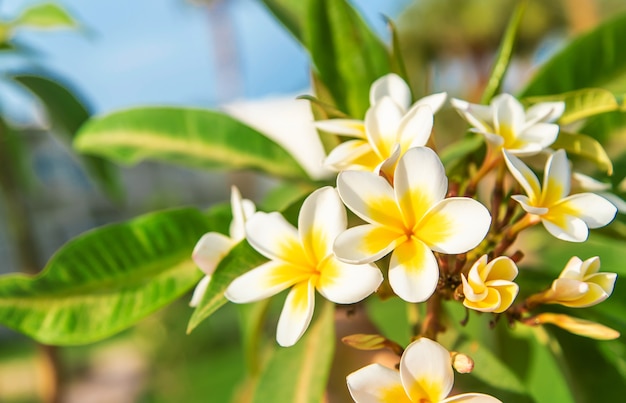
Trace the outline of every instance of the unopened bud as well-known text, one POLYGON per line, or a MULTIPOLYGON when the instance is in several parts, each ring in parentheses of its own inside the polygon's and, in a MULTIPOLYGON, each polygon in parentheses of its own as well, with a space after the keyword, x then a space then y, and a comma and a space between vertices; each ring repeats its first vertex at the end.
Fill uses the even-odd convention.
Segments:
POLYGON ((464 354, 455 352, 451 352, 452 366, 457 372, 462 374, 469 373, 473 370, 474 366, 474 361, 468 356, 464 354))
POLYGON ((598 323, 568 316, 564 314, 547 313, 543 313, 525 320, 524 323, 533 326, 545 324, 552 324, 570 332, 578 335, 599 340, 612 340, 617 338, 621 335, 618 331, 598 323))

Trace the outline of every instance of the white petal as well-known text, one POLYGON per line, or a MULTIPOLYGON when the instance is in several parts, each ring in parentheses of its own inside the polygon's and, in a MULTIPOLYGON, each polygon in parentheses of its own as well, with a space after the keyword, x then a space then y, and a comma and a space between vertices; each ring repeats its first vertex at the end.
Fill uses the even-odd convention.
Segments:
POLYGON ((375 104, 385 97, 389 97, 400 107, 405 110, 408 108, 411 102, 411 92, 409 87, 405 81, 399 76, 393 73, 390 73, 376 80, 370 87, 370 106, 375 104))
POLYGON ((552 122, 558 119, 563 113, 565 109, 565 102, 542 102, 531 106, 526 111, 526 116, 527 124, 534 124, 537 122, 552 122))
POLYGON ((433 126, 433 113, 430 107, 425 105, 417 105, 410 109, 401 120, 398 130, 398 140, 401 145, 402 150, 405 151, 411 147, 425 146, 430 136, 433 126))
POLYGON ((356 265, 345 263, 330 257, 320 269, 321 273, 317 287, 318 291, 327 299, 333 302, 343 304, 349 304, 359 302, 377 290, 383 279, 381 271, 375 265, 371 264, 356 265))
POLYGON ((296 267, 281 262, 269 261, 257 267, 234 279, 227 288, 225 292, 226 298, 235 303, 247 303, 261 300, 275 295, 291 286, 299 281, 302 281, 310 276, 303 273, 296 267))
POLYGON ((470 125, 482 132, 489 132, 493 131, 492 125, 493 115, 493 109, 488 106, 475 104, 471 104, 462 100, 454 98, 450 100, 452 105, 470 125))
MULTIPOLYGON (((453 386, 454 378, 451 361, 450 354, 447 350, 438 343, 429 339, 422 337, 409 345, 402 356, 400 364, 400 374, 402 383, 407 391, 412 391, 415 383, 422 385, 429 383, 436 387, 432 388, 422 388, 429 394, 430 401, 437 402, 445 398, 449 393, 453 386), (435 391, 439 392, 437 396, 430 395, 435 391)), ((414 398, 413 401, 420 401, 414 398)))
POLYGON ((495 146, 496 148, 502 146, 504 143, 504 139, 502 136, 488 132, 477 130, 472 130, 470 131, 476 132, 483 135, 484 136, 486 141, 491 144, 495 146))
POLYGON ((347 218, 345 208, 335 189, 329 186, 326 186, 315 191, 305 199, 300 211, 298 219, 298 229, 301 241, 307 254, 312 262, 319 262, 327 256, 332 254, 332 248, 336 237, 347 228, 347 218))
POLYGON ((442 93, 437 93, 426 96, 418 100, 414 105, 426 105, 430 106, 433 114, 438 112, 441 108, 445 102, 447 98, 447 92, 440 92, 442 93))
POLYGON ((537 144, 542 149, 551 146, 557 138, 559 131, 559 126, 555 124, 545 123, 538 123, 529 127, 519 134, 518 138, 523 141, 537 144))
POLYGON ((246 223, 246 232, 247 240, 253 248, 266 257, 272 260, 280 260, 294 264, 299 265, 304 262, 305 255, 296 228, 291 225, 281 214, 274 212, 270 213, 256 212, 246 223))
POLYGON ((395 201, 395 197, 393 189, 389 183, 383 178, 371 172, 353 171, 346 171, 339 173, 337 180, 337 190, 344 204, 353 212, 362 219, 371 223, 377 223, 384 226, 397 227, 402 226, 402 219, 400 211, 395 201))
POLYGON ((523 188, 531 200, 538 200, 541 194, 541 188, 537 176, 519 159, 505 150, 503 150, 504 159, 508 168, 511 173, 523 188))
POLYGON ((234 246, 235 242, 231 239, 224 235, 216 232, 210 232, 205 234, 204 234, 196 244, 192 253, 192 258, 195 264, 207 275, 209 275, 213 273, 217 265, 221 260, 230 250, 234 246))
POLYGON ((478 393, 465 393, 467 394, 456 395, 441 401, 440 403, 503 403, 498 399, 489 395, 478 393))
POLYGON ((525 113, 523 107, 519 101, 509 94, 503 93, 493 98, 491 104, 494 110, 494 124, 496 132, 500 133, 503 130, 511 130, 515 133, 523 129, 525 121, 525 113))
POLYGON ((617 212, 617 208, 609 201, 602 197, 592 193, 582 193, 572 195, 562 200, 558 207, 562 207, 567 210, 575 211, 577 216, 585 222, 589 228, 597 228, 602 227, 610 223, 614 218, 617 212))
POLYGON ((563 216, 559 218, 559 223, 542 218, 542 223, 548 232, 559 239, 571 242, 585 242, 588 236, 588 228, 583 220, 572 216, 563 216))
POLYGON ((463 293, 466 299, 472 302, 477 302, 481 301, 488 295, 488 291, 487 287, 483 285, 482 292, 478 293, 475 291, 469 283, 464 274, 461 274, 461 276, 463 287, 463 293))
POLYGON ((568 278, 560 278, 553 281, 549 294, 550 299, 557 299, 561 301, 569 301, 578 299, 588 292, 589 288, 589 285, 581 281, 568 278))
POLYGON ((254 214, 256 208, 253 202, 247 199, 242 199, 240 192, 236 186, 231 186, 231 208, 233 217, 229 227, 230 238, 237 242, 245 238, 245 221, 254 214))
POLYGON ((322 120, 314 122, 316 128, 329 133, 352 136, 364 139, 366 138, 364 125, 363 121, 350 119, 330 119, 328 120, 322 120))
POLYGON ((567 278, 582 281, 584 276, 582 269, 583 262, 578 256, 572 256, 560 274, 558 278, 567 278))
POLYGON ((540 216, 548 213, 549 209, 546 207, 535 207, 530 204, 530 200, 527 196, 519 195, 514 195, 510 197, 518 202, 525 211, 531 214, 538 215, 540 216))
POLYGON ((516 148, 507 148, 507 151, 512 155, 520 157, 527 157, 536 155, 543 151, 544 147, 537 143, 530 142, 520 145, 516 145, 516 148))
POLYGON ((562 148, 552 154, 548 159, 546 163, 542 193, 542 198, 545 202, 542 204, 545 206, 549 206, 555 202, 562 199, 570 193, 571 178, 569 164, 566 153, 562 148))
POLYGON ((395 390, 399 392, 403 391, 399 372, 383 366, 379 364, 371 364, 348 375, 346 379, 349 391, 353 399, 356 403, 380 403, 390 391, 395 390))
POLYGON ((307 329, 313 316, 315 299, 314 286, 310 281, 297 283, 289 293, 286 300, 278 322, 276 339, 279 345, 286 347, 292 346, 297 342, 307 329))
POLYGON ((446 198, 435 205, 420 222, 416 230, 416 235, 434 251, 450 254, 463 253, 475 247, 483 240, 489 229, 491 217, 488 209, 476 200, 463 197, 446 198))
POLYGON ((354 264, 371 263, 381 258, 393 250, 399 242, 403 242, 406 238, 405 234, 393 231, 381 226, 367 224, 350 228, 339 235, 336 239, 334 245, 334 252, 339 259, 346 262, 354 264))
POLYGON ((404 113, 397 104, 388 97, 384 97, 366 111, 365 121, 366 133, 371 144, 381 158, 387 158, 398 138, 398 129, 404 113))
POLYGON ((324 161, 324 165, 325 165, 338 171, 349 169, 354 166, 355 161, 369 153, 373 153, 373 150, 371 146, 367 141, 361 140, 349 140, 342 143, 335 147, 327 156, 324 161))
POLYGON ((431 297, 435 290, 439 279, 439 270, 437 262, 433 254, 424 243, 418 240, 414 239, 411 241, 407 241, 400 244, 396 247, 391 256, 388 275, 391 287, 396 294, 405 301, 415 303, 424 301, 431 297))
POLYGON ((444 198, 447 191, 448 183, 444 168, 437 154, 428 147, 416 147, 408 150, 400 159, 396 168, 394 179, 394 185, 395 197, 398 201, 407 225, 412 226, 436 203, 444 198))
POLYGON ((196 286, 193 293, 191 300, 189 303, 189 307, 197 307, 199 303, 204 295, 209 284, 212 276, 206 275, 200 281, 196 286))

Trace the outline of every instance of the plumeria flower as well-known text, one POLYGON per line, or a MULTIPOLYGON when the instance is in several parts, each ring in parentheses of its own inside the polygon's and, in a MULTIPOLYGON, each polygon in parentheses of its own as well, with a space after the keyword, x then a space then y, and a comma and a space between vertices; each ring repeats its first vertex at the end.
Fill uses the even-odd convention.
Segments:
POLYGON ((194 248, 192 254, 192 258, 195 263, 205 274, 202 280, 199 282, 194 291, 189 306, 196 307, 202 298, 209 284, 212 275, 217 265, 230 250, 245 237, 245 230, 244 225, 246 220, 255 212, 256 208, 253 202, 247 199, 242 199, 241 195, 237 187, 232 186, 231 191, 231 201, 232 219, 229 230, 229 237, 217 232, 210 232, 203 235, 194 248))
POLYGON ((392 252, 389 267, 389 282, 395 293, 407 302, 421 302, 427 300, 435 290, 440 275, 437 261, 432 251, 449 254, 463 253, 477 246, 487 234, 491 219, 488 210, 476 200, 463 197, 445 198, 448 183, 443 165, 434 151, 425 147, 410 148, 399 161, 395 170, 394 188, 382 177, 370 172, 358 171, 345 171, 340 173, 337 180, 337 188, 345 205, 368 224, 353 227, 340 234, 335 241, 334 251, 341 260, 356 264, 373 262, 392 252))
POLYGON ((617 207, 618 212, 622 214, 626 214, 626 201, 625 201, 616 195, 610 192, 611 189, 611 185, 606 183, 601 182, 589 176, 576 172, 572 173, 573 186, 582 191, 586 191, 595 193, 605 198, 617 207))
POLYGON ((347 227, 347 217, 345 209, 335 189, 330 187, 325 187, 315 191, 304 201, 299 214, 297 229, 287 222, 283 216, 278 213, 257 213, 246 222, 246 237, 251 246, 270 260, 235 279, 226 290, 225 296, 231 301, 237 303, 247 303, 267 298, 291 287, 278 322, 277 341, 282 346, 290 346, 295 344, 307 329, 313 314, 316 288, 325 298, 333 302, 343 304, 355 303, 367 297, 376 290, 382 281, 382 274, 376 266, 369 264, 354 265, 339 261, 333 254, 332 245, 335 237, 347 227))
POLYGON ((518 293, 519 289, 518 285, 513 282, 518 273, 517 267, 511 259, 505 256, 501 256, 487 263, 488 257, 484 254, 480 259, 476 261, 469 271, 467 278, 462 274, 464 300, 463 305, 471 309, 484 312, 502 313, 510 307, 518 293))
POLYGON ((617 273, 599 273, 600 265, 600 261, 599 257, 593 257, 584 261, 577 257, 572 257, 567 264, 557 279, 553 281, 551 288, 537 295, 530 297, 529 303, 534 304, 538 303, 559 304, 569 307, 575 307, 579 308, 595 305, 607 299, 612 293, 617 276, 617 273))
POLYGON ((405 81, 395 74, 389 74, 380 78, 373 83, 370 90, 370 106, 363 121, 348 119, 334 119, 316 122, 317 128, 329 132, 354 137, 338 146, 330 152, 325 161, 325 165, 338 171, 349 169, 376 171, 382 163, 394 155, 394 149, 398 148, 398 157, 411 147, 425 145, 431 133, 433 124, 433 114, 439 110, 445 101, 447 93, 434 94, 423 98, 411 105, 411 92, 405 81))
POLYGON ((505 161, 510 171, 526 192, 527 196, 519 195, 512 196, 522 207, 529 214, 540 219, 544 226, 551 234, 559 239, 574 242, 582 242, 587 239, 589 228, 598 228, 606 225, 612 221, 617 211, 616 207, 606 199, 593 193, 580 193, 568 196, 570 192, 571 177, 569 164, 565 151, 561 149, 552 154, 547 160, 542 187, 537 176, 520 159, 504 151, 505 161))
POLYGON ((421 338, 408 345, 401 358, 399 372, 378 364, 372 364, 347 375, 347 384, 351 395, 356 403, 436 403, 441 402, 486 403, 501 402, 493 396, 477 393, 468 393, 447 397, 453 387, 454 375, 450 354, 445 348, 436 342, 426 338, 421 338))
POLYGON ((451 104, 473 128, 472 130, 482 134, 488 143, 496 149, 504 149, 515 155, 526 156, 536 154, 552 144, 557 138, 559 131, 559 126, 553 122, 559 118, 564 111, 565 106, 564 102, 549 102, 537 103, 526 110, 518 100, 509 94, 501 94, 493 98, 489 106, 469 103, 458 99, 452 99, 451 104))

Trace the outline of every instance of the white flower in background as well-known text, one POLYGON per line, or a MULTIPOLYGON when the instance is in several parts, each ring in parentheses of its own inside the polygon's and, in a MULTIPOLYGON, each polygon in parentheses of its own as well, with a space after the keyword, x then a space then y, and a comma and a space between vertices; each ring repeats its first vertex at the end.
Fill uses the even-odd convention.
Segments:
POLYGON ((582 242, 587 239, 589 228, 598 228, 606 225, 612 221, 615 216, 617 209, 612 203, 602 197, 592 193, 581 193, 570 195, 571 178, 569 163, 565 150, 558 150, 549 157, 546 163, 542 188, 536 175, 518 158, 504 151, 505 161, 510 171, 526 192, 527 196, 519 195, 512 196, 522 207, 528 213, 540 218, 545 228, 556 238, 573 242, 582 242))
POLYGON ((487 263, 488 257, 484 254, 480 259, 476 261, 469 271, 467 278, 462 274, 463 289, 463 293, 465 297, 463 304, 468 308, 484 312, 502 313, 510 307, 517 295, 519 290, 519 286, 513 282, 518 273, 518 269, 514 262, 509 258, 505 256, 501 256, 487 263))
POLYGON ((527 156, 536 154, 548 147, 556 140, 559 132, 559 126, 553 122, 559 118, 564 111, 565 106, 564 102, 549 102, 537 103, 526 110, 518 100, 509 94, 501 94, 493 98, 489 106, 469 103, 458 99, 452 99, 451 104, 473 128, 472 130, 483 135, 488 143, 497 149, 505 149, 511 154, 522 156, 527 156))
POLYGON ((369 264, 355 265, 341 262, 333 255, 332 247, 335 237, 347 228, 347 217, 345 209, 335 189, 326 187, 314 191, 304 202, 299 213, 297 230, 278 213, 257 213, 246 222, 246 237, 251 246, 270 260, 235 279, 226 290, 225 296, 231 301, 237 303, 247 303, 267 298, 291 287, 278 322, 277 341, 282 346, 290 346, 296 343, 306 330, 313 316, 316 289, 326 298, 333 302, 343 304, 355 303, 367 297, 377 289, 383 279, 380 270, 374 265, 369 264))
POLYGON ((626 214, 626 201, 625 201, 616 195, 610 192, 611 186, 610 184, 601 182, 589 176, 576 172, 572 172, 573 186, 582 191, 595 193, 602 197, 604 197, 617 207, 618 213, 626 214))
POLYGON ((203 235, 194 248, 192 254, 192 258, 196 265, 205 273, 205 277, 199 282, 194 291, 189 306, 196 307, 202 298, 209 284, 212 275, 217 265, 230 250, 245 237, 245 230, 244 226, 245 222, 256 210, 254 203, 247 199, 242 199, 240 192, 234 185, 231 189, 231 199, 232 219, 229 230, 230 238, 218 232, 210 232, 203 235))
POLYGON ((492 396, 478 393, 468 393, 447 397, 452 389, 454 381, 454 375, 450 353, 442 346, 436 342, 426 338, 421 338, 408 345, 401 358, 399 371, 377 364, 372 364, 347 375, 347 384, 351 395, 356 403, 445 403, 452 402, 475 403, 493 403, 501 401, 492 396))
POLYGON ((395 160, 410 147, 425 145, 431 133, 433 124, 433 113, 439 110, 445 101, 447 93, 434 94, 423 98, 411 105, 411 91, 403 79, 394 74, 389 74, 380 78, 373 83, 370 90, 370 106, 365 117, 365 121, 346 119, 334 119, 316 122, 316 126, 322 130, 355 138, 339 145, 329 153, 325 161, 325 165, 338 171, 349 169, 376 171, 382 163, 394 155, 394 150, 399 147, 399 154, 395 155, 395 160))
POLYGON ((392 251, 389 267, 389 282, 395 293, 407 302, 421 302, 427 300, 435 290, 439 277, 438 263, 432 251, 450 254, 463 253, 477 246, 484 238, 489 228, 491 218, 488 210, 476 200, 463 197, 444 198, 447 192, 448 183, 443 165, 434 151, 425 147, 410 148, 399 161, 395 171, 394 188, 382 177, 371 172, 357 171, 342 171, 337 178, 337 188, 345 205, 368 224, 351 228, 340 234, 335 241, 334 251, 341 260, 357 264, 374 262, 392 251))
POLYGON ((594 257, 583 261, 577 257, 572 257, 567 264, 557 279, 553 281, 551 288, 531 299, 533 301, 551 304, 560 304, 569 307, 575 307, 580 308, 595 305, 607 299, 612 293, 617 276, 617 274, 605 272, 599 274, 600 265, 600 261, 599 257, 594 257))

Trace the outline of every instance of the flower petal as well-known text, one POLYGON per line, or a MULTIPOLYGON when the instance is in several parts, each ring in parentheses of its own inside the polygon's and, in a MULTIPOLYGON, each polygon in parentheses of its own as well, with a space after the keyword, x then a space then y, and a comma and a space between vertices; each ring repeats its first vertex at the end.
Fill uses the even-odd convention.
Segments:
POLYGON ((515 299, 519 291, 519 286, 515 283, 510 281, 502 280, 495 280, 487 285, 492 288, 499 293, 500 299, 500 303, 498 308, 493 312, 497 313, 501 313, 507 310, 511 306, 515 299))
POLYGON ((189 303, 189 307, 197 307, 199 303, 204 295, 209 284, 211 279, 211 275, 205 275, 199 282, 196 286, 193 292, 192 297, 189 303))
POLYGON ((255 204, 251 201, 247 199, 242 199, 240 192, 236 186, 231 186, 231 209, 233 218, 230 224, 229 230, 230 238, 234 241, 238 242, 245 238, 245 223, 254 213, 256 209, 255 204))
POLYGON ((248 303, 264 299, 275 295, 296 283, 304 281, 310 277, 310 273, 304 271, 298 267, 280 262, 274 261, 269 261, 253 269, 234 279, 227 288, 225 292, 226 298, 235 303, 248 303))
POLYGON ((514 261, 509 258, 505 256, 499 256, 489 263, 490 269, 485 281, 494 280, 505 280, 512 281, 518 274, 518 269, 514 261))
POLYGON ((537 123, 525 129, 523 132, 519 133, 519 139, 524 142, 538 145, 539 151, 553 144, 557 138, 560 128, 558 125, 549 123, 537 123))
POLYGON ((300 210, 298 221, 298 229, 303 247, 309 258, 309 261, 316 265, 332 253, 333 244, 337 235, 347 228, 347 218, 345 208, 335 189, 329 186, 326 186, 315 191, 306 198, 300 210))
POLYGON ((478 393, 467 393, 453 396, 441 401, 440 403, 503 403, 498 399, 489 395, 478 393))
POLYGON ((617 273, 597 273, 585 278, 585 281, 590 284, 595 284, 602 288, 609 296, 613 291, 616 279, 617 279, 617 273))
POLYGON ((424 243, 414 238, 410 240, 401 243, 396 247, 391 256, 388 273, 390 285, 393 290, 399 297, 408 302, 422 302, 428 299, 432 295, 436 288, 439 278, 439 268, 436 259, 432 253, 424 243))
MULTIPOLYGON (((487 296, 488 292, 486 286, 482 285, 482 287, 478 287, 474 284, 470 284, 463 273, 461 276, 463 287, 463 293, 466 300, 473 302, 478 302, 482 300, 487 296)), ((470 274, 472 273, 470 270, 470 274)))
POLYGON ((549 207, 556 203, 568 195, 570 191, 571 178, 569 164, 565 151, 561 149, 552 154, 547 160, 545 169, 541 203, 542 206, 549 207))
POLYGON ((430 137, 434 122, 433 117, 433 113, 430 107, 426 105, 418 105, 411 108, 404 116, 400 122, 398 130, 398 141, 401 145, 402 151, 406 151, 411 147, 415 147, 424 146, 430 137))
POLYGON ((338 171, 349 169, 361 169, 370 170, 378 164, 380 159, 374 152, 370 144, 366 141, 357 139, 355 140, 349 140, 338 145, 328 154, 323 163, 327 166, 338 171))
POLYGON ((589 286, 586 283, 579 280, 568 278, 560 278, 553 281, 550 290, 546 292, 546 296, 550 299, 561 301, 567 301, 579 299, 582 296, 589 290, 589 286))
POLYGON ((440 92, 442 93, 437 93, 426 96, 418 100, 413 106, 420 105, 429 105, 433 114, 438 112, 441 108, 445 102, 447 98, 447 92, 440 92))
POLYGON ((489 286, 487 289, 487 295, 483 298, 477 301, 473 301, 468 298, 464 299, 463 304, 465 306, 468 308, 483 312, 494 312, 500 307, 501 303, 501 298, 499 292, 489 286))
POLYGON ((392 228, 399 228, 403 226, 402 216, 396 202, 392 187, 385 179, 371 172, 351 171, 345 171, 338 174, 337 182, 337 189, 342 200, 347 207, 363 220, 371 223, 375 223, 392 228))
POLYGON ((405 81, 401 77, 394 73, 390 73, 377 79, 370 87, 370 105, 374 105, 385 97, 389 97, 400 107, 405 110, 408 108, 411 102, 411 92, 409 87, 405 81))
POLYGON ((320 130, 330 133, 352 136, 357 138, 366 139, 364 122, 359 120, 347 119, 331 119, 327 120, 321 120, 314 122, 315 127, 320 130))
POLYGON ((542 216, 542 222, 547 231, 552 235, 561 240, 572 242, 582 242, 586 241, 589 232, 586 223, 581 219, 568 215, 563 214, 555 216, 547 215, 542 216))
POLYGON ((409 345, 402 356, 400 363, 400 376, 404 387, 409 393, 413 402, 421 402, 423 398, 429 399, 423 401, 438 402, 446 397, 452 388, 454 377, 451 361, 450 354, 447 350, 438 343, 432 340, 422 337, 409 345))
POLYGON ((397 165, 394 177, 394 186, 395 196, 404 217, 405 226, 412 228, 434 204, 443 199, 447 191, 448 182, 443 165, 434 151, 426 147, 416 147, 408 150, 400 159, 397 165))
POLYGON ((366 224, 350 228, 339 235, 336 239, 334 245, 334 252, 339 259, 345 262, 355 264, 371 263, 381 258, 393 250, 398 243, 406 240, 406 235, 377 225, 366 224))
POLYGON ((333 302, 341 304, 349 304, 358 302, 375 292, 383 280, 382 274, 378 267, 372 264, 355 265, 342 262, 330 256, 319 269, 320 275, 317 285, 317 289, 324 297, 333 302))
POLYGON ((404 113, 402 109, 389 97, 384 97, 366 111, 365 122, 366 132, 371 145, 378 155, 383 159, 387 158, 398 139, 398 129, 404 113))
POLYGON ((276 337, 278 344, 284 347, 289 347, 294 345, 304 333, 310 324, 314 310, 315 298, 314 287, 312 281, 302 281, 295 285, 289 293, 285 302, 279 318, 276 337))
POLYGON ((585 283, 588 287, 587 292, 580 298, 575 300, 565 301, 558 301, 564 306, 581 308, 595 305, 607 299, 610 294, 606 293, 598 284, 590 283, 585 283))
POLYGON ((371 364, 352 373, 347 376, 347 382, 348 388, 353 399, 357 403, 379 403, 383 402, 404 403, 412 403, 402 385, 398 371, 396 371, 378 364, 371 364))
POLYGON ((266 257, 272 260, 281 260, 297 266, 300 266, 309 264, 299 238, 298 232, 281 214, 274 212, 270 213, 256 212, 246 223, 246 232, 247 240, 253 248, 266 257))
POLYGON ((520 102, 514 97, 509 94, 503 93, 493 98, 491 105, 494 110, 494 127, 496 132, 506 138, 505 132, 509 131, 515 134, 523 129, 525 121, 525 114, 524 109, 520 102))
POLYGON ((503 153, 506 164, 510 172, 521 185, 532 202, 538 200, 541 194, 541 187, 537 177, 520 159, 503 149, 503 153))
POLYGON ((435 205, 418 224, 415 230, 415 234, 434 251, 450 254, 463 253, 477 246, 485 238, 491 222, 491 217, 487 208, 477 201, 473 199, 462 197, 446 198, 435 205))
POLYGON ((522 195, 514 195, 510 197, 518 202, 523 209, 527 212, 531 214, 541 216, 548 213, 549 209, 546 207, 538 207, 531 205, 531 201, 529 197, 522 195))
POLYGON ((565 109, 565 102, 542 102, 533 105, 526 110, 526 116, 527 124, 534 124, 538 122, 552 122, 558 119, 563 113, 565 109))
POLYGON ((610 223, 614 218, 617 212, 617 208, 610 202, 604 198, 593 193, 579 193, 567 197, 561 200, 562 201, 550 209, 550 214, 559 214, 563 213, 573 215, 583 220, 590 229, 602 227, 610 223))
POLYGON ((492 132, 493 130, 492 126, 493 114, 492 108, 485 105, 471 104, 463 100, 451 98, 451 104, 471 126, 475 127, 481 132, 492 132))
POLYGON ((207 275, 211 275, 214 271, 217 265, 221 260, 230 250, 234 246, 235 242, 231 239, 224 235, 216 232, 210 232, 205 234, 204 234, 196 244, 192 253, 192 258, 195 264, 207 275))

